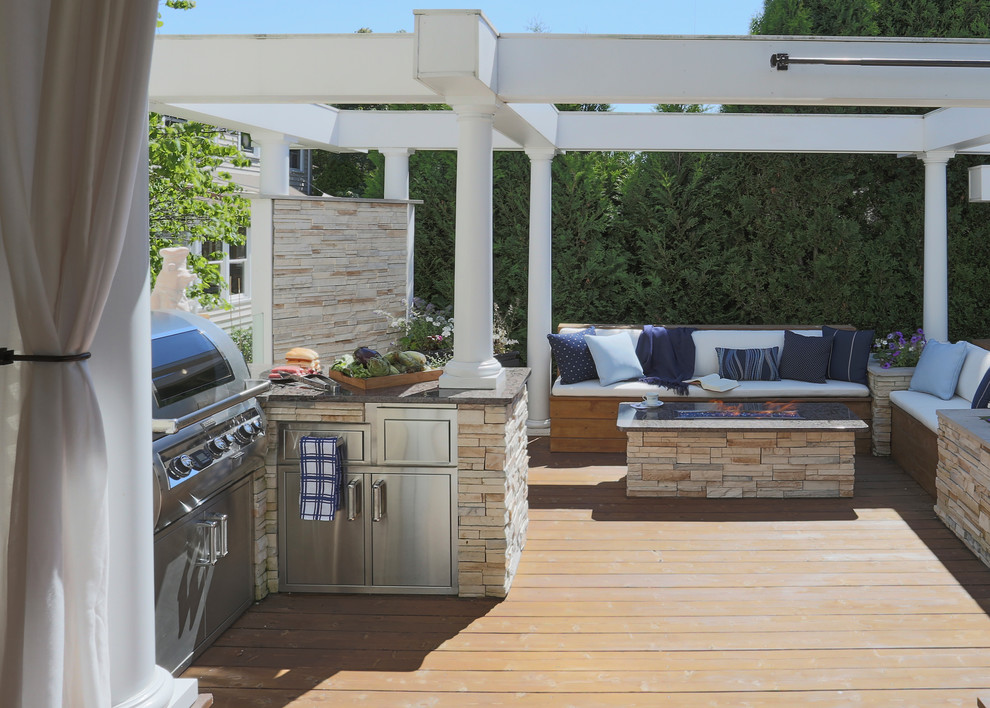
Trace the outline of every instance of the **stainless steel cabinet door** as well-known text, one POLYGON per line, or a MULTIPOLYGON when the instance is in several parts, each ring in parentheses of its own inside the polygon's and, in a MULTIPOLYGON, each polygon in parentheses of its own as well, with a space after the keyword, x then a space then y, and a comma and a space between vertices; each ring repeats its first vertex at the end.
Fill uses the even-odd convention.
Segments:
POLYGON ((450 474, 406 473, 368 473, 372 481, 372 581, 375 586, 399 586, 446 587, 452 584, 451 543, 452 545, 450 474))
POLYGON ((254 599, 252 497, 250 475, 213 500, 157 534, 154 543, 155 576, 156 662, 173 673, 185 667, 248 607, 254 599))
POLYGON ((366 475, 348 473, 344 490, 344 508, 338 510, 333 521, 300 520, 300 476, 298 472, 285 471, 282 503, 280 509, 283 519, 283 542, 280 548, 280 590, 316 590, 315 586, 366 585, 365 541, 366 475))

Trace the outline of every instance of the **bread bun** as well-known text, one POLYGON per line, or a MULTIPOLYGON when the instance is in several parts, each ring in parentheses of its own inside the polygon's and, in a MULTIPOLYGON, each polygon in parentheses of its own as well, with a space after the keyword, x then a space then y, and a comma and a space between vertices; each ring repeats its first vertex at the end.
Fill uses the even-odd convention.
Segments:
POLYGON ((314 350, 302 347, 295 347, 286 352, 285 356, 285 360, 288 365, 293 365, 308 369, 315 373, 320 371, 320 363, 319 356, 314 350))

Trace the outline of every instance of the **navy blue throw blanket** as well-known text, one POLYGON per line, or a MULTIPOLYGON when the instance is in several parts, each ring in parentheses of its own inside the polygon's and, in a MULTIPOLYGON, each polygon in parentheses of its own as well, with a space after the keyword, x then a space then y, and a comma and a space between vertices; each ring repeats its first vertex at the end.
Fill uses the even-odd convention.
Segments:
POLYGON ((663 387, 675 391, 680 395, 688 395, 688 386, 685 382, 694 375, 695 348, 692 335, 696 328, 678 327, 669 329, 659 326, 645 325, 637 344, 636 353, 642 365, 645 376, 638 380, 646 383, 663 387))

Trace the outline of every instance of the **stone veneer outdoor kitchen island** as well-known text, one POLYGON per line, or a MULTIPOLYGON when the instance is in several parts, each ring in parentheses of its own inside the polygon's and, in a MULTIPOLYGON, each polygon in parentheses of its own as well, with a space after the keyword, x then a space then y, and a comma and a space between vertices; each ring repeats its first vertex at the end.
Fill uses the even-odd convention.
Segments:
POLYGON ((714 402, 700 403, 669 403, 650 410, 638 410, 628 403, 620 404, 617 425, 627 433, 627 496, 690 497, 853 497, 855 440, 856 431, 867 426, 844 405, 835 403, 797 403, 775 416, 759 408, 762 404, 740 403, 737 417, 725 417, 714 402))
POLYGON ((279 591, 279 515, 286 511, 279 508, 280 450, 279 429, 287 424, 367 424, 373 406, 421 408, 432 406, 456 407, 456 465, 451 474, 456 475, 455 508, 456 542, 455 585, 459 597, 505 597, 511 586, 526 538, 528 523, 528 463, 526 423, 528 413, 526 384, 529 368, 508 368, 504 383, 496 390, 439 389, 436 380, 399 387, 351 391, 344 387, 326 392, 296 384, 275 386, 262 401, 268 417, 269 450, 266 468, 256 481, 256 598, 279 591))

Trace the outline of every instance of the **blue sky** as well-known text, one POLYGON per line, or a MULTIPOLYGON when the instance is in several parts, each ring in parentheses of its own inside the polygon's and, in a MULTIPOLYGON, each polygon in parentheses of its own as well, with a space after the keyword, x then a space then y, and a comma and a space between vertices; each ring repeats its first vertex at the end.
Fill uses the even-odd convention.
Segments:
POLYGON ((535 22, 554 33, 631 34, 686 34, 739 35, 748 34, 750 21, 763 7, 763 0, 558 0, 539 2, 519 0, 494 0, 479 2, 430 0, 415 4, 394 0, 197 0, 197 7, 189 11, 174 11, 160 4, 164 26, 158 31, 164 34, 251 34, 350 33, 364 26, 378 32, 414 31, 413 9, 480 8, 499 32, 508 33, 525 32, 535 22))

